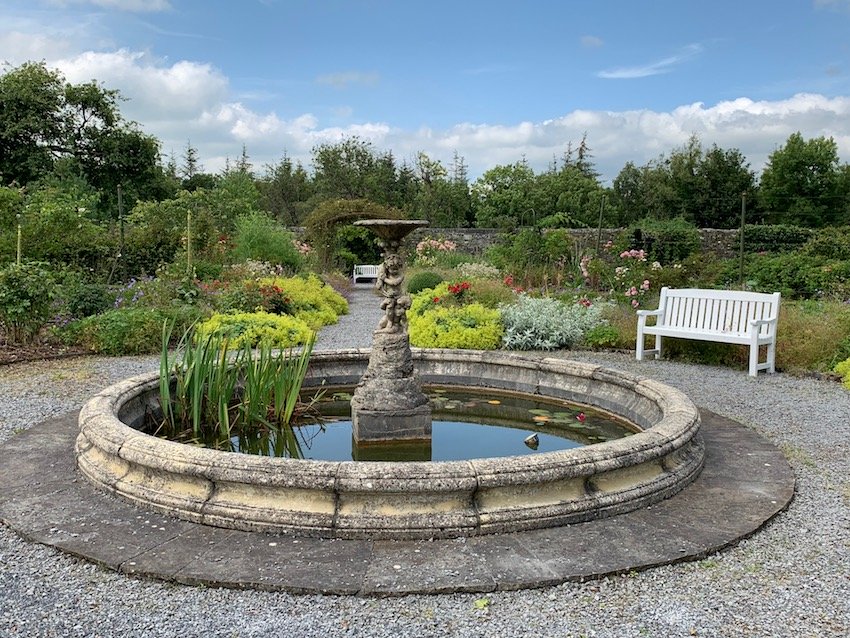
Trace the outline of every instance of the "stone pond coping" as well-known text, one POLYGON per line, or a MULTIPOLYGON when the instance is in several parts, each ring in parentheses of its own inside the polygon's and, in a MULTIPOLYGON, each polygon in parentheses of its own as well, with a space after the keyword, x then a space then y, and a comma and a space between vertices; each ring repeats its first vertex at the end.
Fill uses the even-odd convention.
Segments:
POLYGON ((41 543, 124 574, 186 584, 344 595, 380 596, 416 593, 488 592, 554 585, 705 557, 753 533, 788 505, 794 494, 794 474, 780 451, 769 441, 739 423, 702 409, 705 467, 695 481, 674 496, 656 504, 619 515, 576 524, 511 533, 442 540, 410 540, 328 539, 217 528, 153 513, 99 490, 80 477, 72 448, 78 432, 78 413, 70 413, 41 422, 0 444, 0 521, 28 540, 41 543))
MULTIPOLYGON (((635 510, 674 495, 697 477, 703 465, 704 453, 698 410, 684 394, 659 382, 594 365, 560 359, 529 357, 517 354, 455 350, 413 350, 416 369, 423 382, 499 389, 566 400, 610 411, 638 425, 642 431, 629 437, 576 449, 513 457, 422 463, 336 462, 272 458, 217 451, 158 439, 128 427, 154 405, 158 374, 137 376, 103 390, 86 403, 79 415, 80 432, 76 444, 77 463, 82 474, 97 486, 147 508, 196 523, 234 529, 342 539, 406 539, 468 537, 566 525, 635 510)), ((353 385, 367 367, 369 350, 314 352, 306 385, 353 385)))

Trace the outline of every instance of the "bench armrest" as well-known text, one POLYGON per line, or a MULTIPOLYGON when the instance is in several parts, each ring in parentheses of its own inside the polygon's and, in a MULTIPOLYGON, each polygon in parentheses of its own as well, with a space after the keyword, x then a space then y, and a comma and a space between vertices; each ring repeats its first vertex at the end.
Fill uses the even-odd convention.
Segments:
POLYGON ((656 317, 655 325, 657 325, 660 319, 663 315, 663 311, 660 308, 656 310, 638 310, 636 314, 638 318, 638 327, 639 335, 642 330, 647 324, 647 318, 652 316, 656 317))
POLYGON ((750 335, 754 338, 759 332, 762 326, 772 326, 769 332, 772 332, 774 339, 776 334, 776 327, 778 316, 774 316, 766 319, 755 320, 753 319, 749 320, 748 324, 750 331, 750 335))
POLYGON ((754 320, 750 320, 749 323, 750 326, 760 326, 765 325, 772 324, 777 322, 777 317, 766 318, 768 319, 754 320))

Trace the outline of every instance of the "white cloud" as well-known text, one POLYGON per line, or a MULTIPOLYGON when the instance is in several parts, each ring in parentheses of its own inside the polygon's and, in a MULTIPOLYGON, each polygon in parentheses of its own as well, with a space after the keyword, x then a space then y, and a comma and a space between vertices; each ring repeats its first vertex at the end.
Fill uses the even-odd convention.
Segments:
POLYGON ((74 51, 74 47, 67 39, 47 34, 32 34, 21 31, 5 31, 0 34, 0 60, 16 66, 29 60, 36 60, 44 58, 51 59, 66 55, 74 51))
POLYGON ((228 93, 228 81, 220 72, 209 65, 183 61, 167 66, 143 52, 134 52, 123 49, 107 53, 88 52, 69 58, 57 60, 55 64, 72 84, 96 79, 106 87, 118 89, 128 101, 122 105, 122 112, 131 119, 146 123, 183 118, 190 120, 199 116, 201 112, 211 104, 224 102, 228 93))
POLYGON ((821 95, 799 94, 785 100, 758 101, 742 98, 709 106, 699 103, 684 105, 668 112, 637 110, 616 112, 577 110, 551 120, 504 125, 459 124, 445 131, 423 129, 415 132, 389 131, 378 148, 391 148, 395 153, 423 150, 432 157, 449 163, 455 150, 469 162, 470 175, 477 175, 498 164, 514 163, 524 157, 535 170, 545 170, 554 157, 559 158, 571 141, 574 148, 586 131, 594 162, 606 181, 612 180, 627 161, 641 165, 684 144, 695 133, 706 147, 714 144, 727 149, 738 148, 746 157, 754 170, 760 171, 773 150, 784 143, 792 133, 800 130, 805 137, 825 136, 834 138, 844 161, 850 161, 850 97, 827 98, 821 95))
POLYGON ((600 71, 597 76, 604 79, 633 79, 656 75, 670 72, 676 66, 693 57, 702 51, 702 46, 698 44, 691 44, 684 48, 676 54, 648 64, 636 66, 618 68, 600 71))

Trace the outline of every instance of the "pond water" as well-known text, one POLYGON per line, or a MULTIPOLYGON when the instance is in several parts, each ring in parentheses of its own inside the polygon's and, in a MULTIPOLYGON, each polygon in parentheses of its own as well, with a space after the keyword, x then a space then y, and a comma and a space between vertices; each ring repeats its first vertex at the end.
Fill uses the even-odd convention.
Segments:
POLYGON ((583 446, 628 436, 639 430, 635 426, 589 408, 564 402, 531 400, 528 396, 466 390, 460 391, 425 386, 432 404, 432 439, 428 441, 358 444, 353 440, 350 413, 351 387, 328 393, 316 404, 322 416, 321 421, 301 424, 278 432, 261 432, 233 437, 226 441, 206 443, 212 447, 239 452, 272 456, 333 461, 444 461, 541 453, 583 446))

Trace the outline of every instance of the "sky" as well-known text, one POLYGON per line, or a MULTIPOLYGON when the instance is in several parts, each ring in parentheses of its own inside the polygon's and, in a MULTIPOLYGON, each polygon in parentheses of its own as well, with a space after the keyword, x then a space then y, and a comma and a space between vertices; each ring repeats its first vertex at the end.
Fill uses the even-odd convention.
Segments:
POLYGON ((44 61, 74 83, 94 80, 122 94, 121 114, 161 141, 163 154, 181 161, 189 144, 197 150, 204 170, 216 173, 245 150, 258 174, 287 155, 310 169, 311 149, 355 135, 410 165, 420 151, 450 167, 456 154, 465 160, 471 180, 491 168, 524 160, 538 173, 584 137, 603 182, 610 183, 628 160, 640 166, 684 145, 695 134, 704 147, 739 148, 757 173, 791 133, 835 138, 842 162, 850 162, 850 0, 239 0, 0 0, 0 60, 8 70, 28 60, 44 61))

